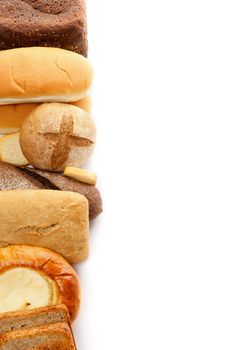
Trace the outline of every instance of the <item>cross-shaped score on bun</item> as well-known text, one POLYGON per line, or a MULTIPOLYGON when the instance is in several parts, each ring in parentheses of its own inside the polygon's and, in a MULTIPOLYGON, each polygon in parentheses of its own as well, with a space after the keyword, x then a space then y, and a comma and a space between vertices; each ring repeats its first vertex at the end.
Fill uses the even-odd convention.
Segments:
POLYGON ((40 247, 21 245, 14 245, 0 248, 0 312, 16 311, 30 309, 58 304, 65 304, 69 311, 72 322, 77 317, 80 305, 80 288, 79 279, 75 271, 66 261, 63 257, 48 249, 40 247))
POLYGON ((87 112, 73 105, 61 103, 45 103, 34 109, 30 115, 25 120, 22 126, 20 136, 20 146, 25 157, 34 167, 45 170, 54 171, 63 171, 66 166, 82 166, 90 156, 94 148, 96 135, 95 125, 87 112))

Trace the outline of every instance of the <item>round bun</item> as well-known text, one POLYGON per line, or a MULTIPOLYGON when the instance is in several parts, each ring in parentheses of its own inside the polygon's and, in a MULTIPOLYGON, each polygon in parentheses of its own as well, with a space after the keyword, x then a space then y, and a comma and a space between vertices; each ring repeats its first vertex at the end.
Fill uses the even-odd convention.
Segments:
POLYGON ((60 103, 43 104, 36 108, 23 123, 20 136, 20 143, 22 151, 25 157, 34 167, 45 170, 54 171, 63 171, 66 166, 74 166, 79 167, 83 165, 91 155, 95 142, 96 131, 93 121, 85 111, 73 105, 60 103))
POLYGON ((32 47, 30 48, 24 48, 2 51, 0 53, 0 72, 1 80, 5 83, 0 85, 0 104, 55 102, 71 102, 80 100, 86 95, 90 87, 92 80, 92 69, 87 59, 76 53, 66 50, 56 48, 40 47, 32 47))
MULTIPOLYGON (((14 132, 19 131, 25 119, 29 116, 32 111, 40 105, 39 103, 25 103, 21 104, 5 105, 0 105, 0 134, 6 134, 14 132)), ((73 105, 83 109, 90 114, 91 110, 91 103, 90 98, 89 96, 85 96, 84 98, 80 100, 75 102, 71 102, 73 105)))
MULTIPOLYGON (((15 270, 14 275, 14 279, 18 280, 18 285, 20 282, 20 273, 22 273, 21 269, 28 269, 33 270, 34 276, 37 272, 43 276, 44 276, 55 285, 56 291, 56 297, 51 304, 65 304, 69 311, 71 320, 75 319, 78 313, 80 305, 80 287, 79 280, 74 270, 66 261, 63 257, 48 249, 40 247, 21 245, 14 245, 3 248, 0 248, 0 278, 2 277, 4 273, 15 270)), ((5 278, 4 282, 0 279, 1 293, 9 287, 11 287, 6 284, 9 283, 9 277, 7 281, 5 278)), ((38 288, 37 294, 40 299, 40 292, 39 288, 41 284, 40 279, 38 285, 32 285, 31 288, 38 288)), ((5 300, 1 299, 1 304, 3 304, 5 300)), ((16 296, 20 298, 20 295, 16 296)), ((11 311, 17 311, 16 309, 11 311)), ((33 275, 29 275, 34 277, 33 275)))

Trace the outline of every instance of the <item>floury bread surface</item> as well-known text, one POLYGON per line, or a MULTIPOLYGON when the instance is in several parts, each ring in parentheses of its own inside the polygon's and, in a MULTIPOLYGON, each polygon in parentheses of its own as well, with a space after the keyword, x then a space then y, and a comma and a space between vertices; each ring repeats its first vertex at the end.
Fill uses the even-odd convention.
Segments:
POLYGON ((87 30, 85 4, 85 0, 0 0, 0 50, 22 47, 41 46, 58 47, 77 52, 82 55, 87 56, 87 30))
POLYGON ((0 104, 6 105, 10 104, 27 103, 58 102, 75 102, 85 97, 91 85, 93 72, 90 64, 86 58, 73 52, 56 48, 38 47, 32 47, 30 48, 21 48, 10 50, 0 51, 0 76, 4 84, 0 85, 0 104))
POLYGON ((77 107, 70 104, 58 103, 44 103, 34 110, 23 123, 20 134, 20 144, 24 157, 36 168, 52 171, 63 171, 66 166, 82 166, 88 160, 91 155, 95 145, 96 133, 96 129, 93 121, 85 111, 77 107))
POLYGON ((86 198, 78 193, 50 190, 28 190, 20 191, 15 191, 10 191, 0 192, 0 206, 1 210, 0 231, 0 246, 4 246, 18 244, 25 244, 44 247, 48 248, 60 254, 70 263, 76 263, 82 261, 88 257, 88 231, 89 227, 88 214, 88 202, 86 198))

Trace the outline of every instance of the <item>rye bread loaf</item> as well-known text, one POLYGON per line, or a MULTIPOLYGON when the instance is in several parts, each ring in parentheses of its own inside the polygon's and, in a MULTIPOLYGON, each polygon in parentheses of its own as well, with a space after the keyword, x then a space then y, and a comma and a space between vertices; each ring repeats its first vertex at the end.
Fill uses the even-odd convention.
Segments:
POLYGON ((57 47, 77 52, 82 55, 87 56, 87 31, 85 1, 83 0, 0 0, 0 50, 22 47, 42 46, 57 47))
POLYGON ((0 191, 15 190, 20 190, 18 189, 25 190, 30 189, 34 190, 38 189, 42 189, 49 188, 44 186, 41 182, 29 175, 25 173, 23 173, 20 169, 13 165, 3 162, 0 161, 0 191))

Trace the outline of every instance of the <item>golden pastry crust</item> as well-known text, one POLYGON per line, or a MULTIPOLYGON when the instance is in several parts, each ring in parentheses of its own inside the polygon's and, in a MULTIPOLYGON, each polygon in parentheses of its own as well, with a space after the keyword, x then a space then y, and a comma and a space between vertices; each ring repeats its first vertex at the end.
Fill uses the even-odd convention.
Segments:
POLYGON ((69 311, 72 322, 76 317, 79 311, 80 303, 80 286, 79 279, 74 269, 68 264, 64 258, 52 251, 46 248, 23 245, 13 245, 5 248, 0 248, 0 274, 14 267, 24 267, 33 269, 37 271, 41 272, 55 282, 57 289, 57 303, 66 305, 69 311))

